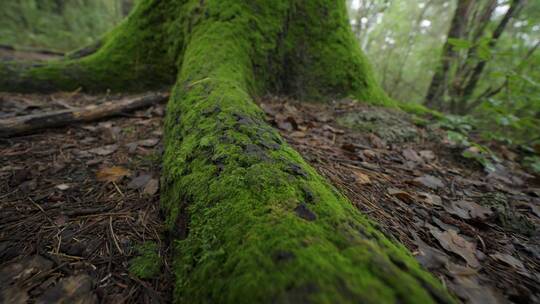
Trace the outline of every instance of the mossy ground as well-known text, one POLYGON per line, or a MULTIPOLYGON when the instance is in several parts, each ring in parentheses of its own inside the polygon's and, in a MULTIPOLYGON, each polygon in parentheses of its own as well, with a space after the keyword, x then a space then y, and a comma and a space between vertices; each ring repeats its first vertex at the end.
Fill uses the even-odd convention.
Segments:
POLYGON ((344 1, 317 0, 313 1, 268 0, 242 1, 225 0, 155 1, 147 0, 140 3, 128 19, 105 38, 103 47, 96 53, 80 60, 53 63, 44 67, 30 68, 23 73, 21 84, 38 79, 54 88, 69 89, 81 84, 87 89, 114 88, 142 88, 171 82, 176 70, 178 74, 167 109, 162 185, 162 202, 175 249, 174 269, 176 276, 175 301, 191 303, 295 303, 299 302, 326 303, 411 303, 454 302, 441 284, 421 268, 403 247, 390 241, 382 234, 339 193, 316 173, 264 120, 262 112, 252 101, 253 97, 272 90, 316 100, 322 97, 352 97, 371 103, 396 107, 374 81, 368 63, 355 42, 347 21, 344 1), (74 70, 80 72, 80 78, 64 74, 74 70))
POLYGON ((152 242, 147 242, 137 246, 136 251, 137 255, 130 261, 130 265, 129 269, 132 274, 142 279, 150 279, 159 275, 161 270, 162 264, 162 258, 159 254, 159 248, 156 243, 152 242))

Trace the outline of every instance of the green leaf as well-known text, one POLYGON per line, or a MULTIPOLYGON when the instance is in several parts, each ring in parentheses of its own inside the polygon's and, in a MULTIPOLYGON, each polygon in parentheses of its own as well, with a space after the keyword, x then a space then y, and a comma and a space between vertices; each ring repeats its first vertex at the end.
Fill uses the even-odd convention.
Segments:
POLYGON ((448 43, 454 47, 456 49, 461 50, 468 49, 472 47, 472 43, 468 41, 463 39, 453 38, 448 38, 448 43))
POLYGON ((470 142, 468 140, 466 136, 460 133, 452 131, 447 131, 447 137, 450 142, 456 145, 466 146, 470 146, 470 142))
POLYGON ((491 51, 489 47, 486 45, 481 45, 477 48, 477 52, 476 53, 478 58, 484 61, 490 60, 492 57, 491 51))

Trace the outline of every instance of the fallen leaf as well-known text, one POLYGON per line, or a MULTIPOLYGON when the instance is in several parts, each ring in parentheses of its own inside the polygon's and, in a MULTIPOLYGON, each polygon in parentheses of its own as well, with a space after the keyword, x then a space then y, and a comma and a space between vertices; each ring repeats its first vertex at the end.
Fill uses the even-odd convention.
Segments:
POLYGON ((159 188, 159 183, 158 179, 151 179, 146 185, 144 188, 143 193, 148 195, 152 195, 156 194, 159 188))
POLYGON ((63 191, 64 191, 70 188, 70 185, 68 184, 63 183, 63 184, 56 185, 55 187, 60 190, 63 191))
POLYGON ((477 271, 473 269, 450 263, 448 263, 447 268, 453 279, 449 284, 453 287, 452 289, 457 295, 460 298, 468 303, 475 304, 481 304, 488 303, 499 304, 506 303, 506 301, 502 300, 500 294, 499 294, 491 288, 486 286, 482 286, 478 281, 477 276, 477 271))
POLYGON ((134 153, 136 150, 138 146, 138 143, 136 142, 131 142, 133 143, 129 143, 125 145, 128 149, 128 153, 134 153))
POLYGON ((390 195, 394 196, 403 201, 408 203, 412 203, 415 201, 413 197, 408 193, 399 189, 393 188, 388 188, 387 190, 390 195))
POLYGON ((377 136, 373 134, 369 134, 368 137, 369 140, 373 147, 379 149, 385 149, 386 147, 386 143, 381 139, 377 136))
POLYGON ((424 192, 421 192, 417 193, 418 200, 422 202, 427 204, 432 205, 442 206, 442 200, 440 196, 424 192))
POLYGON ((290 135, 292 137, 302 138, 306 136, 306 133, 301 131, 293 131, 295 132, 291 132, 290 135))
POLYGON ((474 268, 478 268, 480 264, 476 257, 476 245, 472 243, 467 241, 456 233, 454 230, 451 230, 442 232, 435 227, 431 226, 430 229, 431 234, 437 239, 442 247, 446 250, 454 253, 460 256, 466 261, 468 265, 474 268))
POLYGON ((490 217, 493 213, 491 210, 476 203, 471 201, 459 200, 461 201, 453 201, 448 203, 444 205, 444 209, 451 214, 458 216, 463 219, 471 219, 484 220, 490 217))
POLYGON ((419 152, 421 158, 422 157, 424 160, 429 161, 434 160, 435 158, 435 153, 434 155, 433 151, 427 150, 423 150, 419 152))
POLYGON ((117 182, 123 178, 123 177, 128 176, 130 175, 130 171, 122 167, 116 166, 112 167, 106 167, 101 169, 96 173, 96 177, 98 181, 107 182, 117 182))
POLYGON ((81 274, 61 279, 59 283, 53 287, 45 291, 36 301, 37 304, 54 303, 80 303, 89 304, 98 303, 97 296, 92 291, 93 284, 91 277, 85 274, 81 274))
POLYGON ((358 170, 355 170, 354 173, 355 179, 357 183, 362 185, 371 183, 370 177, 366 174, 358 170))
POLYGON ((331 132, 337 134, 344 134, 345 132, 343 130, 337 129, 329 125, 325 124, 324 126, 323 124, 323 130, 331 132))
POLYGON ((409 148, 402 150, 402 154, 405 158, 406 159, 410 161, 419 163, 423 161, 422 159, 415 150, 409 148))
POLYGON ((88 152, 99 155, 104 156, 109 155, 113 153, 118 149, 118 145, 114 144, 110 145, 108 145, 88 150, 88 152))
POLYGON ((503 262, 519 270, 521 270, 525 269, 524 264, 519 260, 512 256, 508 254, 500 253, 496 253, 494 254, 490 254, 490 257, 503 262))
POLYGON ((152 147, 156 145, 159 141, 159 139, 157 138, 151 138, 149 139, 141 140, 136 143, 139 145, 145 147, 152 147))
POLYGON ((413 183, 427 187, 432 189, 436 189, 444 187, 444 185, 440 179, 431 175, 423 175, 425 176, 418 177, 413 180, 413 183))
POLYGON ((420 264, 424 267, 429 270, 433 270, 443 268, 449 261, 448 256, 443 252, 426 244, 425 242, 421 240, 415 232, 410 230, 409 232, 412 234, 416 244, 418 248, 415 257, 420 264))
POLYGON ((128 186, 128 188, 133 189, 140 189, 146 186, 149 181, 151 180, 152 176, 149 174, 142 174, 138 176, 133 178, 129 183, 128 186))

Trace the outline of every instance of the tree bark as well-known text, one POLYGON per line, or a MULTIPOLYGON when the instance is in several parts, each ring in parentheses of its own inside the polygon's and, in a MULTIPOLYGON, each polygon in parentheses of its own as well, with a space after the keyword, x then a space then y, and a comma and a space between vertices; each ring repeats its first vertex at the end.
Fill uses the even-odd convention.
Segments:
POLYGON ((430 107, 441 108, 449 84, 451 69, 451 64, 458 55, 458 53, 449 42, 449 39, 453 38, 462 39, 466 25, 474 4, 474 0, 458 0, 456 9, 453 16, 447 38, 443 48, 443 52, 441 57, 441 61, 435 72, 427 92, 425 99, 425 105, 430 107))
MULTIPOLYGON (((471 98, 483 72, 487 64, 487 60, 480 60, 466 77, 462 80, 463 84, 463 91, 459 95, 459 107, 454 111, 460 114, 466 114, 470 108, 468 104, 471 98)), ((493 49, 512 17, 516 15, 522 7, 524 0, 513 0, 511 3, 509 8, 495 29, 488 44, 489 49, 493 49)))
POLYGON ((26 83, 45 83, 47 89, 72 88, 83 83, 85 88, 102 89, 111 85, 105 71, 110 69, 120 78, 112 84, 116 88, 133 87, 128 80, 159 86, 176 78, 167 108, 161 201, 166 217, 166 225, 174 242, 175 303, 397 303, 453 303, 453 299, 436 279, 422 269, 406 249, 375 229, 374 225, 319 175, 265 122, 263 113, 253 102, 253 97, 270 92, 286 94, 305 99, 316 99, 349 96, 371 103, 393 105, 374 81, 369 64, 359 49, 349 25, 344 1, 324 0, 250 0, 163 1, 142 0, 128 20, 108 36, 103 47, 94 54, 76 61, 57 63, 52 67, 34 67, 17 75, 26 83), (46 75, 58 76, 66 69, 70 70, 79 67, 81 79, 58 81, 42 78, 42 71, 51 71, 46 75), (137 57, 146 64, 159 63, 160 69, 145 69, 144 73, 133 72, 134 54, 143 51, 144 56, 137 57), (97 68, 96 63, 104 63, 102 74, 83 77, 97 68), (150 30, 151 35, 139 33, 150 30))

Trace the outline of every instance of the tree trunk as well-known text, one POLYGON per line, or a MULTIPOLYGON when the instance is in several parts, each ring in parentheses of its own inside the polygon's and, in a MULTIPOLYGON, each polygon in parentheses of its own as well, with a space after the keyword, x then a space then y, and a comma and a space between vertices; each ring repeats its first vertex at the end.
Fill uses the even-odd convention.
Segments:
POLYGON ((464 30, 467 25, 469 16, 472 12, 474 4, 474 0, 458 0, 456 9, 453 16, 446 41, 443 47, 443 51, 440 64, 436 69, 425 98, 425 104, 428 106, 440 109, 443 104, 443 100, 450 85, 451 73, 451 66, 459 54, 452 46, 449 41, 449 39, 462 39, 464 34, 464 30))
POLYGON ((291 0, 176 0, 160 1, 142 0, 127 21, 106 37, 103 46, 95 53, 81 59, 51 63, 44 66, 19 68, 12 65, 10 71, 17 76, 12 79, 3 78, 0 87, 20 90, 37 89, 73 89, 79 86, 93 90, 153 87, 174 84, 167 110, 161 200, 166 216, 166 224, 174 241, 175 302, 182 303, 397 303, 450 303, 454 301, 436 279, 422 269, 404 247, 389 240, 346 199, 316 173, 264 120, 264 115, 253 102, 253 97, 270 92, 287 94, 305 99, 315 99, 350 96, 377 104, 393 104, 375 83, 368 64, 358 47, 348 23, 344 1, 324 0, 295 1, 291 0))

